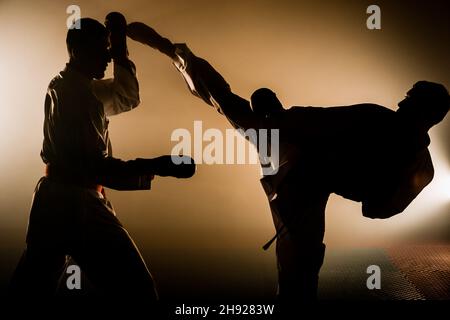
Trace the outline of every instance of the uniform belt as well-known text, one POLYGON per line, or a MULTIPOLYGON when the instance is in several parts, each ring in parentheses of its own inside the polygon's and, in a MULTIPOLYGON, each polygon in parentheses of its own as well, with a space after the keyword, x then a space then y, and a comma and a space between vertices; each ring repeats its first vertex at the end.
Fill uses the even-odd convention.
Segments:
POLYGON ((95 183, 87 182, 87 179, 83 179, 84 175, 83 174, 69 173, 59 170, 55 167, 50 164, 46 164, 45 169, 45 177, 46 177, 53 181, 58 182, 65 184, 74 185, 87 189, 91 189, 103 194, 103 186, 95 183))

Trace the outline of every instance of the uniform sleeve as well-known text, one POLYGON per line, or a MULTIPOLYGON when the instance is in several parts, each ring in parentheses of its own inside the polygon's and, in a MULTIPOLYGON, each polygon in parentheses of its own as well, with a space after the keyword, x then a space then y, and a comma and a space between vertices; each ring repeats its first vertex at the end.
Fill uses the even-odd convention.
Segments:
POLYGON ((92 83, 93 94, 103 103, 105 114, 108 116, 116 115, 133 109, 138 106, 140 102, 139 93, 139 86, 136 74, 136 69, 134 63, 129 60, 122 62, 114 62, 114 78, 99 80, 94 80, 92 83))
POLYGON ((99 184, 112 189, 122 191, 145 190, 150 190, 151 188, 152 175, 148 168, 137 168, 136 164, 134 164, 140 160, 135 160, 123 161, 123 160, 111 157, 103 158, 97 163, 96 174, 96 179, 99 184))
POLYGON ((434 175, 434 170, 431 157, 427 148, 424 151, 419 153, 413 161, 395 178, 390 177, 390 181, 385 180, 385 186, 384 190, 389 190, 389 192, 384 192, 380 190, 364 201, 362 207, 363 215, 370 218, 380 218, 385 219, 404 211, 409 205, 433 179, 434 175))

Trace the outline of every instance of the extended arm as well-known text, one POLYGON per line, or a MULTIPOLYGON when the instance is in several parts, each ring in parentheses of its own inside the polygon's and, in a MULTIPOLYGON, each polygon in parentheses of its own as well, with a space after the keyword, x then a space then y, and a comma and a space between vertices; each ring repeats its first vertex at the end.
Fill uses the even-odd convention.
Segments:
POLYGON ((96 182, 107 187, 118 190, 141 190, 150 189, 150 183, 153 175, 164 176, 172 176, 178 178, 189 178, 193 176, 195 172, 195 163, 190 157, 182 156, 175 156, 167 155, 149 159, 143 159, 139 158, 134 160, 124 161, 113 157, 99 158, 97 162, 93 162, 93 166, 92 170, 96 182), (181 162, 181 164, 176 164, 173 162, 181 162), (175 157, 179 159, 172 159, 175 157))

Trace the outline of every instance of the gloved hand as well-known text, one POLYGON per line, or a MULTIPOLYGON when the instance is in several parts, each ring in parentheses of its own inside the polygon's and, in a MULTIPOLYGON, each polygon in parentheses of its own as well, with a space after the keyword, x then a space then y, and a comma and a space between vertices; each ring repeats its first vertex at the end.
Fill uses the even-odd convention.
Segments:
POLYGON ((127 45, 126 43, 127 23, 125 17, 121 13, 117 12, 110 12, 105 19, 105 25, 110 33, 110 38, 111 48, 110 50, 112 59, 123 59, 128 57, 127 45))
POLYGON ((151 160, 155 176, 156 175, 164 177, 166 176, 170 176, 178 178, 188 178, 192 177, 195 173, 196 167, 194 160, 190 157, 186 156, 178 156, 164 155, 151 160))

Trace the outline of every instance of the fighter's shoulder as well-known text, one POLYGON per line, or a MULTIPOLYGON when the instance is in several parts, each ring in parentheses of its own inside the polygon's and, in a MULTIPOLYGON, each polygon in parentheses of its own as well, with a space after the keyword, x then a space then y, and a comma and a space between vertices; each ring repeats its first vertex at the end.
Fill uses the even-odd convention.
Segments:
POLYGON ((71 99, 76 98, 84 97, 90 94, 91 90, 89 85, 85 85, 78 77, 64 70, 52 78, 48 86, 48 92, 53 92, 59 97, 65 96, 71 99))
POLYGON ((52 78, 48 86, 48 91, 51 91, 56 92, 60 95, 70 93, 68 92, 78 91, 79 87, 68 73, 64 71, 59 72, 54 78, 52 78))
POLYGON ((63 77, 62 77, 60 73, 50 80, 48 87, 49 90, 55 90, 61 87, 64 83, 63 77))
POLYGON ((357 108, 361 110, 365 110, 369 112, 388 113, 395 113, 395 111, 386 107, 377 104, 371 103, 360 103, 362 104, 357 104, 348 106, 348 108, 357 108))
POLYGON ((334 106, 330 107, 316 106, 293 106, 286 110, 285 115, 288 117, 293 116, 297 114, 309 115, 321 115, 325 112, 327 114, 338 114, 355 113, 359 114, 363 113, 370 114, 386 115, 395 114, 395 111, 380 105, 371 103, 362 103, 358 104, 343 106, 334 106))
POLYGON ((286 115, 298 113, 304 113, 318 111, 319 109, 323 109, 323 107, 303 106, 292 106, 287 109, 285 109, 285 113, 286 115))

